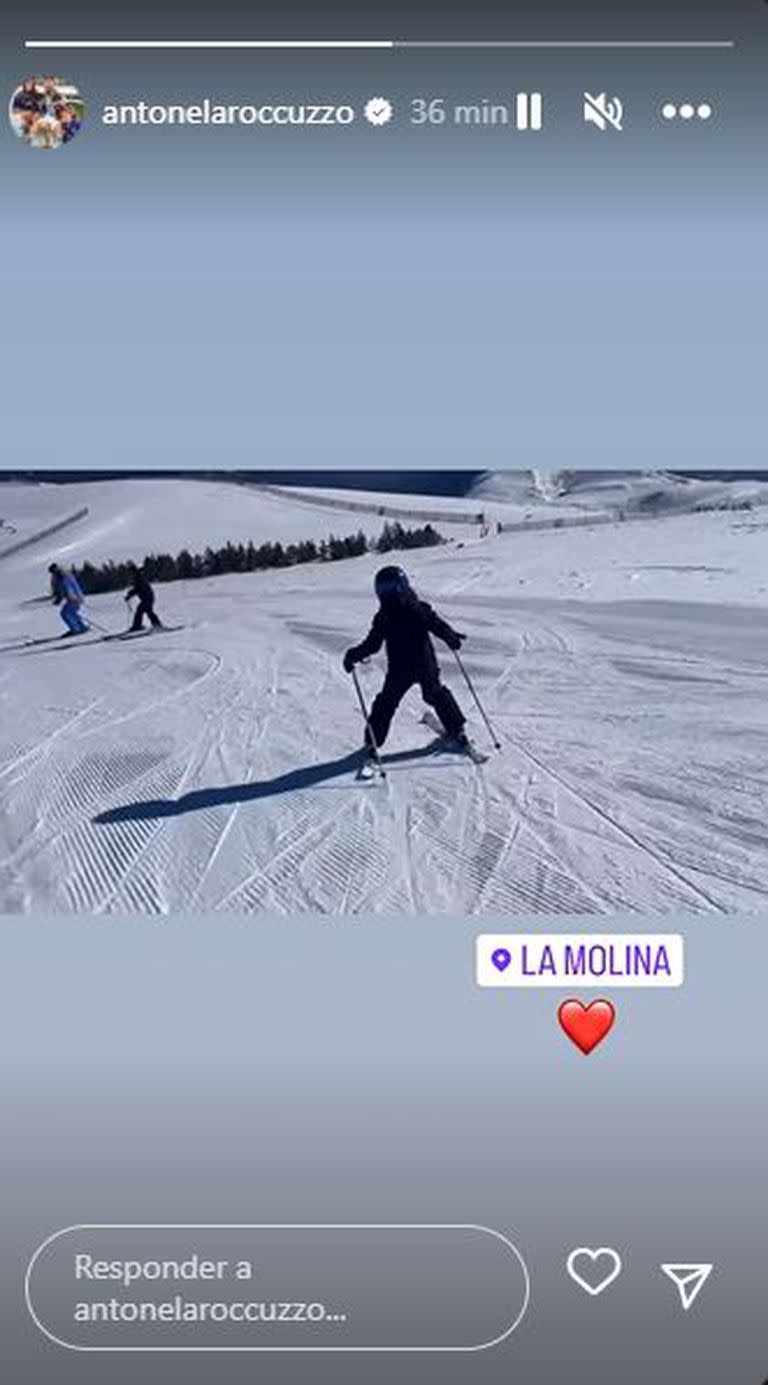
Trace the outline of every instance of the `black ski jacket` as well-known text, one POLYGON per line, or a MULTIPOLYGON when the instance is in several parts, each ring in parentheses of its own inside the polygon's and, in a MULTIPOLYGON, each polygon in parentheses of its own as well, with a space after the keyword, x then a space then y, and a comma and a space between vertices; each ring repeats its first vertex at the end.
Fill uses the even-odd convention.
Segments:
POLYGON ((139 574, 134 581, 130 589, 126 594, 126 600, 136 597, 143 603, 152 603, 154 600, 154 592, 152 587, 148 580, 143 575, 139 574))
POLYGON ((451 649, 459 649, 463 638, 425 602, 415 599, 406 603, 383 603, 375 616, 369 632, 364 641, 349 652, 356 663, 374 654, 385 644, 390 673, 416 681, 436 679, 439 675, 438 663, 430 635, 434 635, 443 640, 451 649))

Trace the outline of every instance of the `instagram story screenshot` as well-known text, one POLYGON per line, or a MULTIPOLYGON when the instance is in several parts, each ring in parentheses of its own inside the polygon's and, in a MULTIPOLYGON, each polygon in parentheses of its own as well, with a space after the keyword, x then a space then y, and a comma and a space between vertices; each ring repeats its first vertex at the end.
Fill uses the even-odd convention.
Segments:
POLYGON ((367 0, 109 4, 8 4, 0 17, 3 341, 0 478, 0 1358, 4 1380, 23 1385, 246 1385, 556 1385, 768 1385, 768 413, 764 375, 768 336, 768 4, 761 0, 367 0))

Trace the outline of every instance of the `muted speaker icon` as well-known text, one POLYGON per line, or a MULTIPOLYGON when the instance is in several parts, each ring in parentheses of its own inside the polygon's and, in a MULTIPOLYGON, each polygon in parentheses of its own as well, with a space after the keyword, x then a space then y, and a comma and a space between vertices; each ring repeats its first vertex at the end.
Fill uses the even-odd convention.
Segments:
POLYGON ((624 108, 622 101, 617 97, 610 97, 605 93, 594 96, 585 91, 584 96, 584 122, 593 124, 602 131, 612 129, 622 133, 623 129, 624 108))

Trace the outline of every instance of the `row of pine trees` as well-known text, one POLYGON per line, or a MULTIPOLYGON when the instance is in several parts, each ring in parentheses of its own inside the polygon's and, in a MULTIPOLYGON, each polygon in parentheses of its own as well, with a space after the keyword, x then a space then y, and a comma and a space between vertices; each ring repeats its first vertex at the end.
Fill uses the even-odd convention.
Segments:
MULTIPOLYGON (((406 528, 396 521, 386 522, 377 540, 370 541, 362 531, 343 538, 332 535, 320 542, 309 540, 288 544, 266 542, 260 545, 227 542, 222 548, 207 548, 203 554, 194 554, 185 549, 174 555, 166 553, 146 555, 141 566, 150 583, 197 579, 234 573, 255 572, 313 562, 337 561, 373 552, 384 554, 395 550, 434 546, 446 541, 430 523, 418 528, 406 528)), ((132 580, 129 563, 108 561, 98 566, 87 562, 78 569, 78 576, 84 591, 89 595, 127 588, 132 580)))

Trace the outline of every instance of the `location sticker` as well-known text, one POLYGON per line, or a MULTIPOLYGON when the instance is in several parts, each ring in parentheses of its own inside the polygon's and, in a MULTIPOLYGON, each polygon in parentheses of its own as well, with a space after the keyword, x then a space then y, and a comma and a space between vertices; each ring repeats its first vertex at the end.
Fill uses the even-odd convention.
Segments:
POLYGON ((552 988, 570 991, 576 988, 595 990, 622 988, 676 988, 684 983, 684 940, 682 935, 667 933, 649 934, 496 933, 478 935, 476 942, 476 979, 479 986, 493 988, 552 988))

